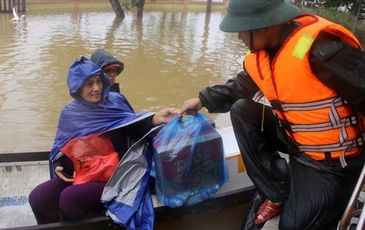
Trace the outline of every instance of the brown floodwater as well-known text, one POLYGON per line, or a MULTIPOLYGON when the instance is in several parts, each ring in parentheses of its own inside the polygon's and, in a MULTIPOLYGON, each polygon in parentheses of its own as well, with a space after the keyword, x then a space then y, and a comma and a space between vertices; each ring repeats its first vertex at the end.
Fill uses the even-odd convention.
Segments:
MULTIPOLYGON (((59 3, 55 4, 28 4, 26 15, 19 23, 11 23, 12 14, 0 14, 0 153, 7 153, 49 150, 53 142, 59 113, 63 106, 71 100, 66 84, 66 76, 69 65, 81 55, 89 56, 95 49, 104 48, 125 63, 125 70, 116 80, 122 84, 122 91, 130 101, 136 111, 157 111, 165 107, 180 107, 186 99, 197 96, 199 91, 206 86, 223 83, 240 71, 245 50, 236 34, 224 33, 219 30, 219 24, 224 14, 224 6, 207 15, 204 7, 176 5, 146 6, 143 18, 137 18, 135 12, 128 11, 124 20, 117 19, 109 4, 86 4, 59 3)), ((240 205, 220 210, 214 210, 204 214, 191 215, 157 224, 156 229, 240 229, 247 206, 240 205)), ((209 114, 215 121, 219 129, 230 125, 228 115, 209 114)))
MULTIPOLYGON (((58 4, 28 4, 26 15, 22 20, 16 23, 10 22, 13 14, 0 14, 0 153, 49 150, 53 142, 59 113, 63 105, 71 101, 66 84, 66 76, 69 65, 81 55, 89 56, 95 49, 102 48, 107 50, 125 63, 125 71, 116 79, 121 83, 123 92, 137 111, 157 111, 166 107, 180 107, 185 100, 198 95, 199 90, 209 85, 219 84, 236 75, 241 68, 244 47, 235 34, 220 32, 219 24, 224 15, 224 9, 213 10, 212 14, 206 14, 203 7, 199 10, 166 5, 160 8, 146 6, 143 17, 138 19, 134 11, 127 11, 124 21, 117 19, 109 4, 56 3, 58 4)), ((230 125, 228 116, 209 114, 217 123, 218 128, 230 125)))

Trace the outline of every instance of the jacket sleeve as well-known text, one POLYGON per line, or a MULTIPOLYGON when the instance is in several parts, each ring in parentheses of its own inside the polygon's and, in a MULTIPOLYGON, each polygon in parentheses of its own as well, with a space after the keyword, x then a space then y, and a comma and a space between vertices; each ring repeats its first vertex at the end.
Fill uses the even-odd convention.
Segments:
POLYGON ((356 109, 365 115, 365 53, 359 49, 353 47, 342 42, 336 38, 325 34, 320 37, 313 45, 310 55, 310 63, 312 70, 316 75, 320 81, 335 91, 340 96, 349 102, 356 109))
POLYGON ((208 87, 199 92, 199 97, 201 101, 203 106, 207 108, 210 113, 220 113, 229 112, 230 108, 238 99, 243 98, 253 98, 255 94, 259 91, 258 87, 256 85, 250 77, 245 71, 241 71, 236 77, 228 80, 225 84, 208 87))

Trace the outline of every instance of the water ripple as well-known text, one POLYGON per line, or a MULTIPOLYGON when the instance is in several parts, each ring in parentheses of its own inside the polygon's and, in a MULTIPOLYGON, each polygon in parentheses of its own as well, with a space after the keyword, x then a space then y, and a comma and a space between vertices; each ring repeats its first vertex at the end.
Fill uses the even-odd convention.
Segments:
POLYGON ((196 96, 201 89, 209 85, 221 83, 233 76, 242 68, 242 58, 244 47, 234 34, 219 32, 219 24, 223 17, 223 12, 213 12, 210 16, 203 12, 189 12, 176 10, 156 11, 145 10, 143 18, 137 18, 134 11, 126 12, 125 20, 118 20, 111 10, 84 9, 81 3, 79 9, 63 8, 33 12, 28 12, 24 23, 15 25, 7 22, 8 18, 0 14, 0 78, 0 139, 5 138, 11 140, 1 144, 0 152, 11 151, 15 148, 36 151, 52 145, 55 130, 59 113, 63 105, 71 100, 66 85, 67 69, 74 60, 82 55, 89 56, 95 49, 104 48, 120 59, 125 63, 125 71, 116 79, 122 84, 122 90, 137 111, 147 110, 156 111, 168 106, 180 107, 184 100, 196 96))

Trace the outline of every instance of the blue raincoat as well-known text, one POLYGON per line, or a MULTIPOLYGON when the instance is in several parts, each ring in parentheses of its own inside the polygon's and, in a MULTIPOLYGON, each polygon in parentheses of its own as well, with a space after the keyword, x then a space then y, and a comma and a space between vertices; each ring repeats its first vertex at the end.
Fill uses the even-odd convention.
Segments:
POLYGON ((120 162, 113 175, 105 186, 101 199, 104 205, 108 207, 108 215, 117 223, 121 223, 127 226, 127 230, 152 230, 154 225, 153 206, 149 189, 148 182, 153 155, 152 144, 149 144, 150 135, 159 127, 156 127, 151 130, 131 147, 129 149, 120 162))
MULTIPOLYGON (((153 115, 152 113, 135 113, 133 109, 125 97, 119 93, 109 92, 110 84, 106 76, 102 73, 100 68, 85 57, 81 57, 71 65, 68 73, 67 82, 70 94, 74 99, 62 109, 59 119, 58 128, 52 149, 50 153, 50 165, 62 155, 60 150, 68 141, 76 137, 85 136, 96 133, 105 132, 135 123, 153 115), (79 93, 81 88, 87 79, 96 74, 100 74, 103 84, 102 99, 98 104, 90 103, 82 99, 79 93)), ((135 229, 139 228, 141 219, 138 215, 134 215, 139 209, 143 210, 144 215, 142 219, 149 219, 151 223, 148 227, 142 229, 153 229, 153 209, 147 184, 141 183, 141 186, 127 188, 136 190, 136 196, 130 199, 134 200, 132 207, 135 213, 128 213, 127 217, 122 213, 120 213, 120 220, 112 218, 117 222, 126 225, 127 229, 135 229), (143 208, 147 205, 149 207, 147 211, 143 208)), ((140 179, 149 175, 149 164, 145 164, 143 174, 140 179)), ((133 171, 133 165, 129 164, 123 170, 133 171)), ((147 162, 149 161, 143 153, 139 157, 147 162)), ((123 187, 118 188, 125 192, 123 187)), ((118 217, 119 213, 113 214, 118 217)), ((105 206, 109 209, 108 205, 105 206)))

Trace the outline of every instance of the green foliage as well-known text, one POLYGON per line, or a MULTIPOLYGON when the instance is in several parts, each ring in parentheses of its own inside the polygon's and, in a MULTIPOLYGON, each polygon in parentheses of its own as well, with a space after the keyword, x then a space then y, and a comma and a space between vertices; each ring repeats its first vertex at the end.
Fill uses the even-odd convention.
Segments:
POLYGON ((343 7, 345 8, 353 14, 356 14, 358 5, 361 0, 304 0, 303 3, 305 6, 312 7, 320 7, 338 9, 339 7, 343 7))
POLYGON ((336 8, 340 6, 344 6, 348 7, 349 10, 354 4, 357 5, 357 1, 359 0, 329 0, 331 1, 326 1, 324 4, 325 7, 334 7, 336 8))
POLYGON ((129 11, 135 7, 135 5, 133 3, 129 2, 123 2, 125 3, 121 3, 121 6, 123 10, 128 11, 129 11))
POLYGON ((123 9, 124 10, 128 11, 139 6, 141 0, 132 0, 125 2, 121 2, 121 6, 123 9))
POLYGON ((305 12, 308 12, 317 14, 332 21, 339 23, 351 30, 355 22, 355 16, 357 12, 358 6, 360 0, 307 0, 303 1, 304 7, 301 9, 305 12), (344 12, 344 8, 346 9, 344 12))
POLYGON ((320 11, 320 16, 321 16, 328 19, 332 21, 340 24, 351 30, 354 23, 355 17, 351 13, 347 12, 340 12, 334 8, 325 8, 320 11))
POLYGON ((314 8, 302 7, 303 14, 304 13, 311 13, 316 14, 334 22, 338 23, 342 25, 351 30, 354 23, 354 21, 355 17, 349 12, 341 12, 336 9, 332 8, 314 8))

